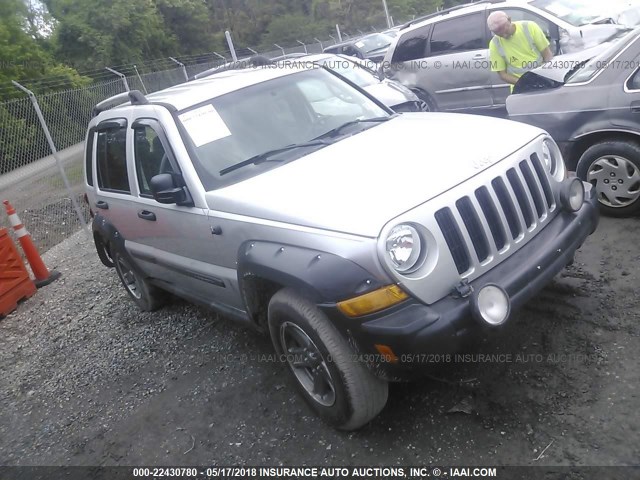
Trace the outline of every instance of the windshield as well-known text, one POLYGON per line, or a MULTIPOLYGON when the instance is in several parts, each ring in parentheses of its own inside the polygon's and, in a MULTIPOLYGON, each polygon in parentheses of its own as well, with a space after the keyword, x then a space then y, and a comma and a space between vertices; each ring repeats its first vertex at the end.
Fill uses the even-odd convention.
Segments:
POLYGON ((376 50, 388 47, 393 40, 390 36, 385 34, 379 33, 377 34, 369 35, 358 40, 355 45, 366 53, 376 50))
POLYGON ((605 1, 601 0, 534 0, 530 4, 535 7, 539 8, 575 26, 581 26, 589 24, 600 18, 610 16, 617 17, 619 13, 628 8, 631 2, 628 0, 609 0, 605 1))
POLYGON ((569 72, 564 82, 568 84, 582 83, 590 80, 601 70, 605 68, 621 68, 616 66, 615 63, 610 63, 627 45, 636 40, 640 34, 640 28, 633 30, 625 30, 620 38, 612 42, 611 47, 601 53, 588 61, 581 67, 569 72))
MULTIPOLYGON (((206 190, 211 190, 244 180, 312 152, 331 142, 341 140, 342 135, 325 142, 294 148, 288 147, 306 143, 348 122, 390 116, 388 112, 335 75, 322 68, 310 70, 302 70, 226 94, 180 112, 178 116, 179 122, 184 129, 183 135, 192 152, 194 166, 206 190), (283 148, 282 153, 271 155, 268 160, 236 169, 228 168, 265 153, 283 148)), ((352 134, 376 126, 376 122, 358 122, 344 134, 352 134)))
POLYGON ((324 66, 338 73, 357 85, 363 88, 379 83, 379 79, 377 79, 373 73, 355 63, 345 59, 336 57, 322 63, 324 66))

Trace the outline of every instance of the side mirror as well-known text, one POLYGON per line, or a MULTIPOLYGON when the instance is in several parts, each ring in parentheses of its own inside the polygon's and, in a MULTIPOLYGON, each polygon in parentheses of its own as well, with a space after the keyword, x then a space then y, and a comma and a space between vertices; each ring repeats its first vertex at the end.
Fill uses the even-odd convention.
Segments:
POLYGON ((150 181, 150 186, 154 199, 158 202, 164 204, 175 204, 183 206, 193 205, 193 202, 185 186, 179 186, 176 181, 175 175, 167 173, 162 173, 152 177, 150 181))

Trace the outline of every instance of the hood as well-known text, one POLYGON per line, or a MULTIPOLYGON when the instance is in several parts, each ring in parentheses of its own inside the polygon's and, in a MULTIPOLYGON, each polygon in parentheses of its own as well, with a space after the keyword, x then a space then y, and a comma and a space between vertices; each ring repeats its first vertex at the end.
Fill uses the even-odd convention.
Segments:
POLYGON ((291 162, 241 182, 206 194, 207 204, 212 210, 368 237, 376 238, 384 225, 397 216, 451 189, 513 153, 544 132, 540 129, 516 122, 483 116, 441 113, 405 113, 291 162))
POLYGON ((587 24, 573 29, 572 34, 568 37, 561 38, 560 43, 563 52, 570 53, 579 52, 603 44, 619 34, 621 31, 628 30, 626 26, 614 24, 587 24))
POLYGON ((581 62, 586 62, 600 54, 610 47, 611 43, 607 42, 585 50, 558 56, 553 58, 550 63, 524 73, 515 86, 513 93, 517 94, 548 89, 556 88, 564 85, 567 74, 578 66, 581 62))
POLYGON ((410 101, 414 101, 418 98, 409 90, 404 91, 392 83, 384 81, 365 87, 365 90, 374 97, 389 107, 391 107, 410 101))
POLYGON ((593 21, 592 24, 607 23, 613 23, 633 27, 640 25, 640 8, 634 0, 607 0, 607 7, 608 13, 593 21))

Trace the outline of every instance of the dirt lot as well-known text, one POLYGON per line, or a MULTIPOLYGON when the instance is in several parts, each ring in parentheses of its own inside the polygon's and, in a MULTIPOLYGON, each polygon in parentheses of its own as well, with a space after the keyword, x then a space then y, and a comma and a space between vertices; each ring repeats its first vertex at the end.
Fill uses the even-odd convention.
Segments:
POLYGON ((636 294, 640 278, 640 220, 604 220, 577 256, 576 262, 515 316, 506 330, 482 340, 470 361, 444 364, 432 377, 417 383, 392 385, 389 402, 379 417, 357 433, 340 433, 320 423, 295 393, 283 365, 259 359, 272 351, 269 342, 207 311, 179 302, 153 314, 138 313, 119 284, 115 272, 102 267, 86 237, 79 234, 48 251, 45 261, 63 272, 63 278, 20 306, 19 311, 0 321, 0 465, 252 465, 482 464, 489 465, 638 465, 640 457, 640 321, 640 297, 636 294))

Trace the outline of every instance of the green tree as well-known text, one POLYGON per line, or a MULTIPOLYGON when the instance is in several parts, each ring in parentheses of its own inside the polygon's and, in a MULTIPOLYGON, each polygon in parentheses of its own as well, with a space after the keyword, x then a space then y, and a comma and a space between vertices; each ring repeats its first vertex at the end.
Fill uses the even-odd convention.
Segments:
POLYGON ((214 26, 209 16, 209 12, 205 3, 201 0, 156 0, 157 8, 162 18, 165 30, 169 32, 177 41, 177 50, 172 54, 195 54, 209 51, 216 42, 214 37, 215 31, 214 26))
POLYGON ((87 82, 72 69, 56 62, 47 50, 47 40, 37 35, 29 21, 29 13, 22 0, 1 0, 0 5, 0 100, 24 95, 11 85, 11 80, 29 84, 31 81, 54 76, 57 80, 49 84, 66 88, 70 88, 87 82))
POLYGON ((297 45, 297 40, 303 41, 313 41, 313 37, 326 36, 331 30, 331 25, 327 22, 310 22, 310 17, 300 14, 294 14, 290 15, 285 15, 274 18, 269 24, 266 32, 262 38, 262 43, 269 47, 275 43, 283 45, 297 45))
MULTIPOLYGON (((64 62, 77 68, 88 69, 110 65, 128 64, 176 54, 179 50, 175 34, 166 26, 154 0, 93 0, 89 3, 85 0, 44 0, 57 23, 53 36, 56 47, 56 56, 64 62)), ((169 0, 163 5, 169 5, 169 0)))

